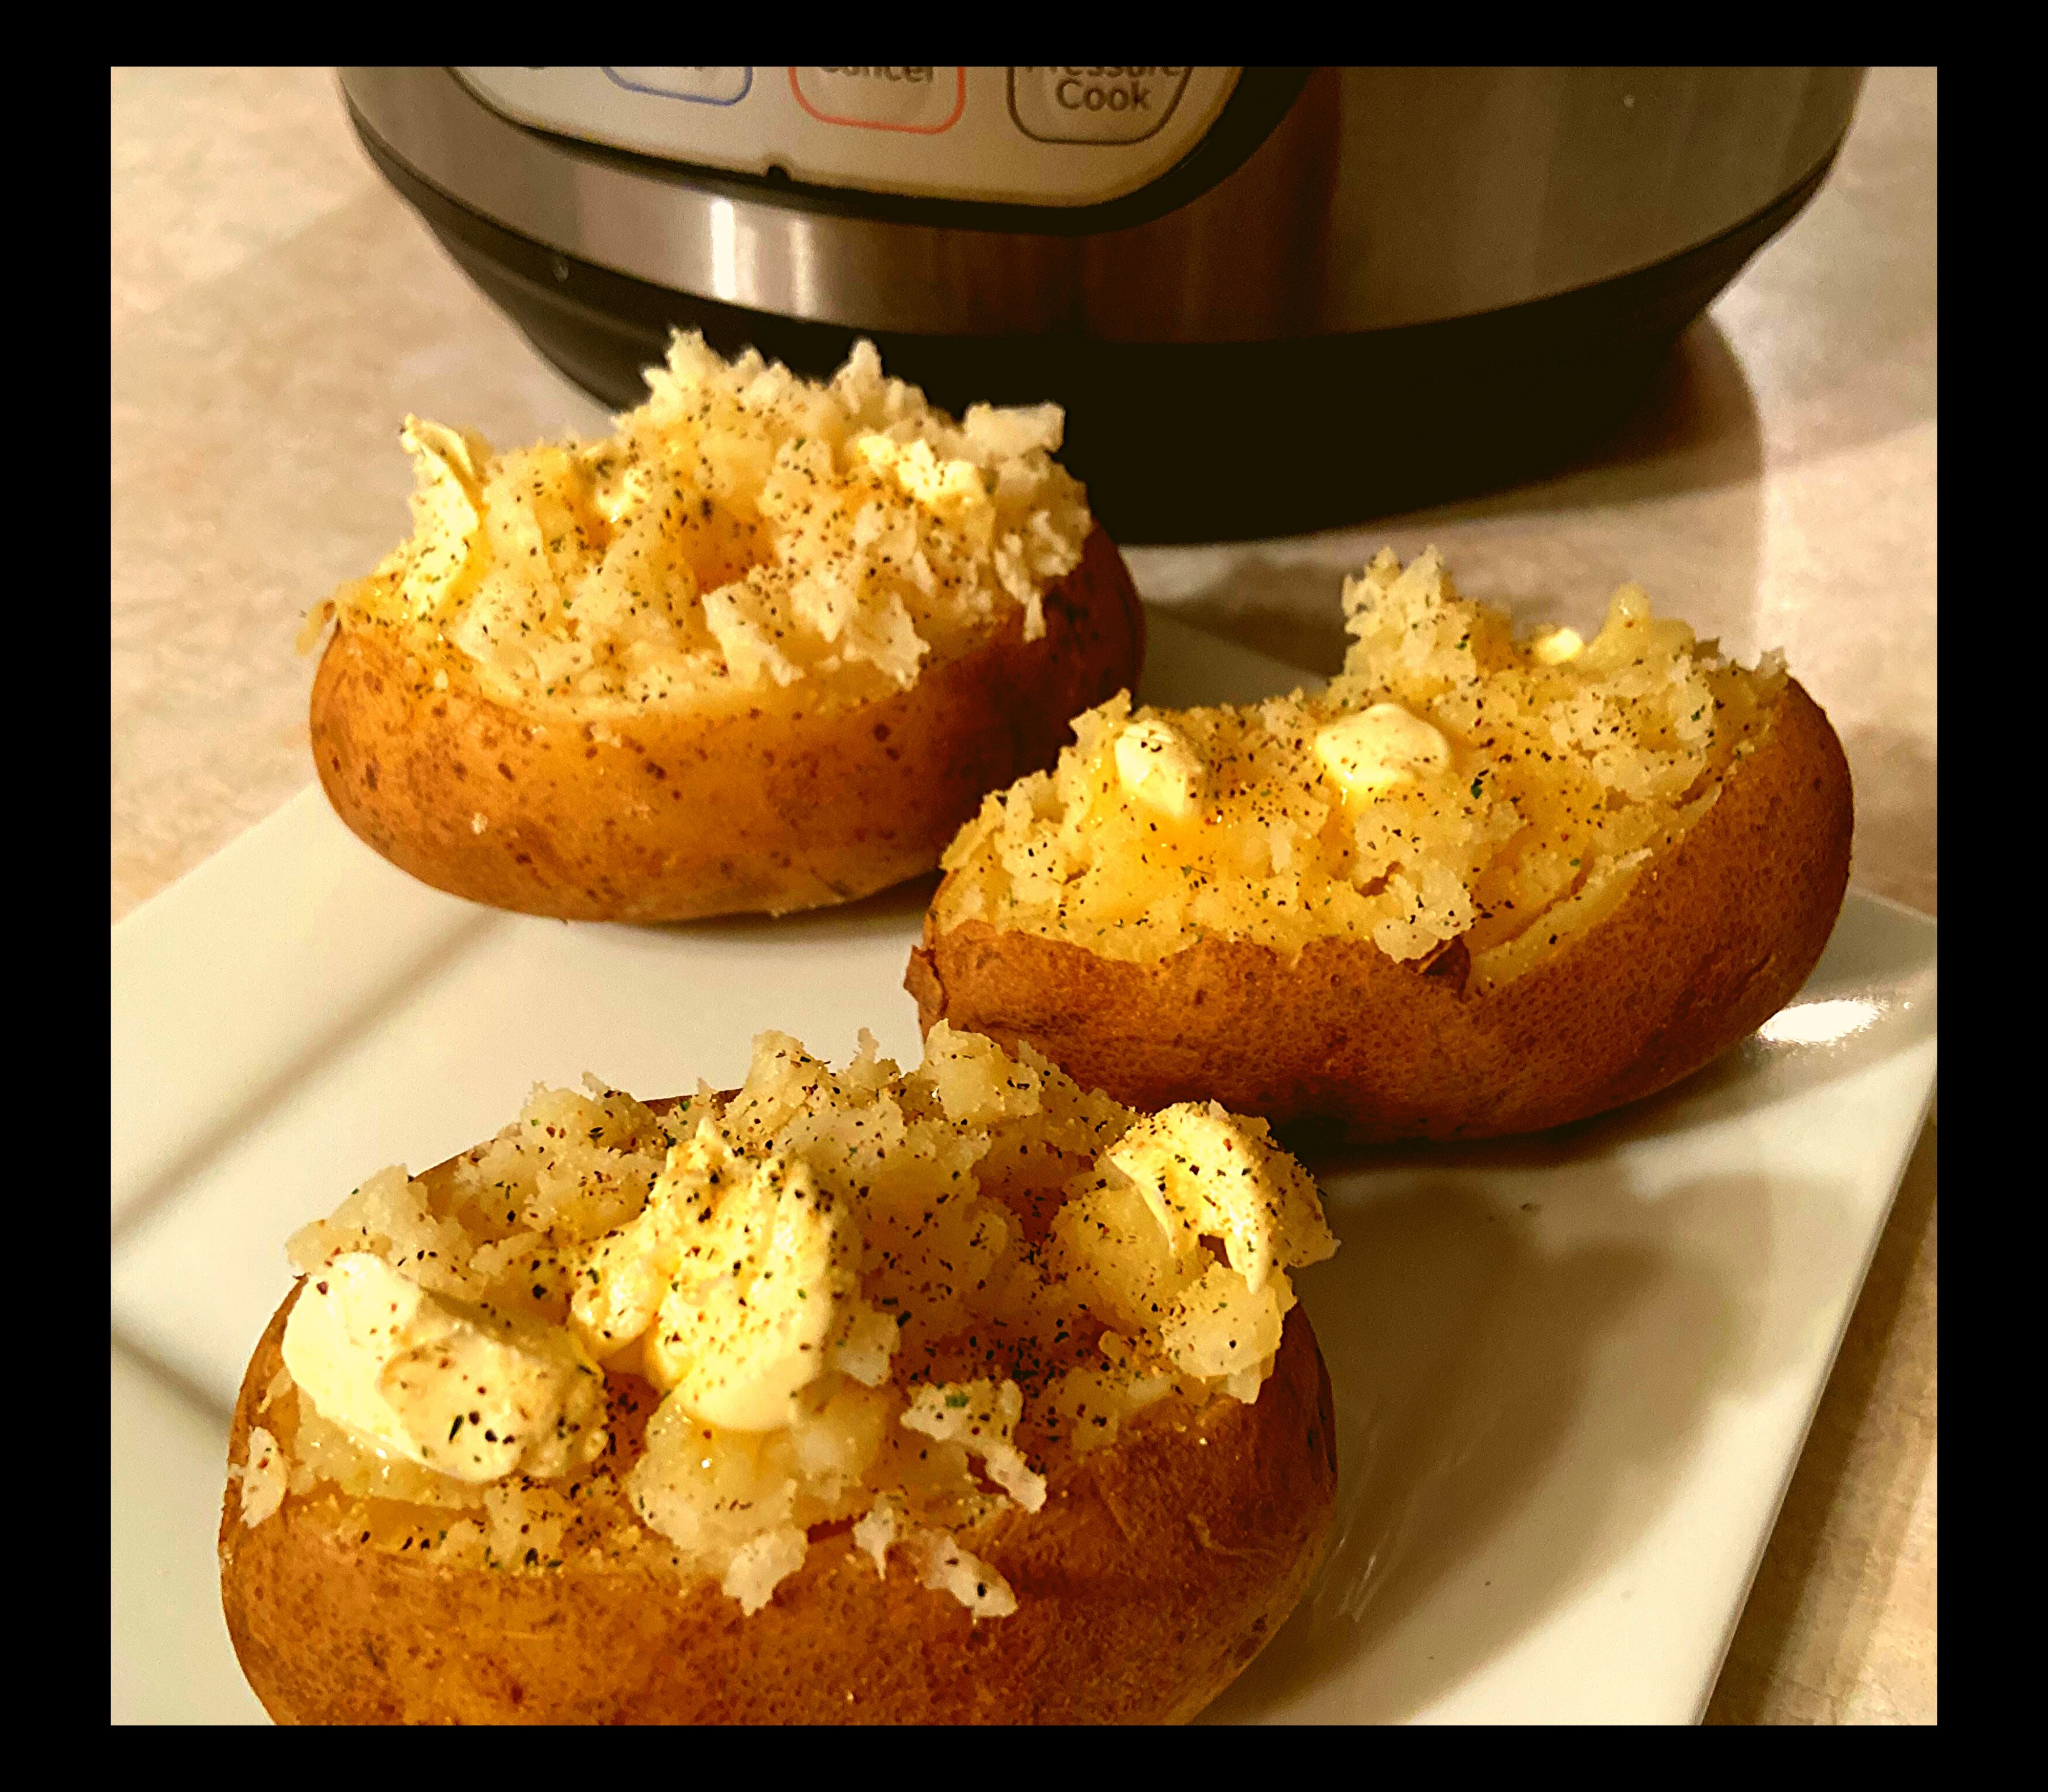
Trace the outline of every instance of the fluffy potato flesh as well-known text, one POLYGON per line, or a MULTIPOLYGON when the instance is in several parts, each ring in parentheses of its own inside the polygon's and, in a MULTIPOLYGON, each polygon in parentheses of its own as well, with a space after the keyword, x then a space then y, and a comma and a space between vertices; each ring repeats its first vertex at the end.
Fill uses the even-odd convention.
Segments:
MULTIPOLYGON (((278 1366, 246 1400, 223 1536, 231 1624, 250 1595, 234 1562, 262 1537, 423 1565, 437 1576, 626 1577, 667 1602, 714 1600, 747 1619, 848 1561, 878 1581, 903 1577, 974 1623, 1010 1622, 1031 1603, 988 1542, 1067 1520, 1048 1507, 1049 1480, 1111 1458, 1159 1413, 1226 1437, 1276 1373, 1294 1299, 1289 1271, 1334 1249, 1313 1182, 1261 1126, 1204 1106, 1145 1117, 1082 1090, 1041 1058, 938 1027, 908 1075, 872 1048, 836 1071, 783 1035, 762 1035, 744 1087, 655 1111, 615 1090, 541 1090, 497 1138, 421 1178, 384 1171, 290 1241, 303 1281, 277 1334, 278 1366), (1134 1291, 1126 1234, 1166 1267, 1148 1301, 1134 1291), (440 1351, 449 1385, 421 1384, 440 1351), (356 1286, 369 1292, 336 1318, 336 1301, 356 1286), (502 1436, 514 1422, 541 1445, 502 1436)), ((1288 1374, 1285 1450, 1328 1453, 1295 1410, 1315 1383, 1313 1343, 1288 1374)), ((1287 1515, 1286 1585, 1321 1522, 1308 1509, 1287 1515)), ((1287 1468, 1320 1504, 1322 1476, 1287 1468)))
POLYGON ((1154 961, 1199 938, 1243 940, 1291 952, 1319 938, 1356 939, 1405 964, 1461 941, 1481 991, 1526 972, 1550 942, 1608 912, 1654 851, 1674 842, 1712 801, 1720 778, 1753 744, 1786 681, 1775 657, 1752 672, 1732 665, 1681 622, 1654 617, 1639 588, 1623 587, 1592 642, 1557 630, 1518 642, 1504 615, 1462 599, 1433 551, 1404 569, 1388 552, 1344 591, 1352 646, 1343 673, 1317 696, 1297 692, 1260 705, 1134 713, 1121 696, 1081 718, 1057 767, 992 796, 946 852, 949 879, 933 910, 941 929, 976 919, 1078 944, 1101 956, 1154 961))
POLYGON ((527 708, 571 705, 584 719, 630 716, 652 704, 745 704, 804 679, 856 697, 910 686, 927 656, 957 653, 1005 609, 1022 609, 1027 641, 1044 634, 1043 592, 1077 565, 1091 524, 1082 489, 1053 460, 1063 429, 1059 408, 972 408, 960 422, 929 406, 917 388, 885 377, 873 345, 862 343, 831 382, 809 381, 750 351, 727 363, 695 335, 677 332, 641 407, 619 417, 611 437, 497 452, 477 434, 409 417, 401 436, 416 469, 413 534, 366 580, 344 587, 326 609, 347 625, 409 628, 457 650, 487 696, 527 708))
POLYGON ((1798 986, 1824 944, 1845 886, 1852 809, 1846 767, 1831 729, 1773 654, 1745 670, 1624 586, 1592 640, 1556 628, 1518 642, 1505 615, 1461 598, 1433 550, 1405 568, 1387 552, 1344 592, 1352 648, 1330 686, 1251 706, 1135 713, 1121 696, 1080 718, 1057 768, 991 796, 952 844, 909 979, 924 1017, 1033 1042, 1076 1075, 1141 1104, 1207 1096, 1280 1122, 1316 1118, 1359 1138, 1467 1135, 1553 1126, 1662 1088, 1758 1024, 1798 986))

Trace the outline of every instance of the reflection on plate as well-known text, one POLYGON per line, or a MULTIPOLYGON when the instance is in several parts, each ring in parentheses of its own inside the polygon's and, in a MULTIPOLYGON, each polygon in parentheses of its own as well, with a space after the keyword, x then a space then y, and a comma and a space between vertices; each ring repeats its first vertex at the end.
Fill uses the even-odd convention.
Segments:
MULTIPOLYGON (((1933 1088, 1936 929, 1924 917, 1855 895, 1802 997, 1740 1049, 1650 1103, 1534 1140, 1387 1150, 1317 1165, 1344 1248, 1298 1280, 1328 1360, 1340 1415, 1340 1511, 1327 1563, 1305 1605, 1208 1716, 1212 1720, 1689 1720, 1702 1709, 1933 1088)), ((572 1080, 587 1069, 642 1093, 738 1082, 754 1031, 777 1026, 844 1057, 865 1025, 898 1057, 917 1052, 914 1010, 899 986, 929 882, 819 914, 663 928, 570 925, 478 910, 414 884, 354 841, 311 789, 114 929, 113 948, 113 1712, 118 1720, 261 1721, 226 1641, 212 1567, 227 1414, 247 1352, 288 1284, 281 1241, 370 1169, 433 1162, 487 1135, 537 1079, 572 1080)), ((1256 698, 1301 681, 1297 673, 1154 615, 1145 697, 1169 704, 1256 698)))

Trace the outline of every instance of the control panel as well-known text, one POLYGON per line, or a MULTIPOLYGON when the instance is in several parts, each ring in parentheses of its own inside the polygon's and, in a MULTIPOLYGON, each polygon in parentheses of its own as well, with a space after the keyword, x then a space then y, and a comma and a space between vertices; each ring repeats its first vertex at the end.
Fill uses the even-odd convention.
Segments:
POLYGON ((661 158, 760 176, 779 171, 797 182, 907 196, 1071 207, 1098 204, 1138 191, 1179 162, 1213 125, 1238 82, 1235 67, 634 67, 461 68, 454 71, 487 105, 524 125, 661 158))

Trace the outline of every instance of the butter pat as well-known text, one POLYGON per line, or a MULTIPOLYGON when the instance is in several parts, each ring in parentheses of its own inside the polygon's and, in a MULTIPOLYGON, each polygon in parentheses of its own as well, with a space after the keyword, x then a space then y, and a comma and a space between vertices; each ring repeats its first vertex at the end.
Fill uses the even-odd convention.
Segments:
POLYGON ((1133 721, 1117 738, 1113 751, 1119 782, 1127 791, 1164 813, 1180 820, 1192 813, 1199 801, 1206 767, 1190 741, 1169 723, 1156 717, 1133 721))
POLYGON ((1379 703, 1324 727, 1314 737, 1314 751, 1325 770, 1349 800, 1374 801, 1403 780, 1425 778, 1447 768, 1451 758, 1450 744, 1439 730, 1397 704, 1379 703))
POLYGON ((591 1460, 604 1445, 602 1374, 564 1328, 464 1308, 430 1294, 370 1253, 344 1254, 308 1278, 286 1325, 283 1359, 301 1394, 322 1416, 409 1460, 473 1485, 495 1482, 515 1473, 548 1479, 591 1460))
POLYGON ((885 1378, 896 1328, 886 1321, 880 1336, 858 1289, 862 1239, 854 1215, 818 1185, 807 1165, 774 1154, 753 1166, 727 1155, 707 1125, 691 1148, 676 1150, 641 1216, 601 1244, 572 1304, 575 1324, 593 1351, 613 1353, 644 1331, 643 1360, 648 1378, 701 1422, 739 1432, 765 1432, 790 1425, 797 1415, 796 1395, 828 1369, 840 1366, 871 1386, 885 1378))
POLYGON ((1106 1156, 1106 1162, 1135 1185, 1179 1258, 1192 1262, 1204 1235, 1221 1238, 1231 1266, 1255 1293, 1283 1269, 1320 1262, 1333 1254, 1337 1243, 1327 1226, 1314 1182, 1294 1158, 1278 1148, 1263 1125, 1233 1115, 1214 1102, 1179 1104, 1135 1123, 1106 1156))
POLYGON ((1546 665, 1565 664, 1577 657, 1585 647, 1583 638, 1575 630, 1567 626, 1561 626, 1541 633, 1530 640, 1528 651, 1538 663, 1546 665))

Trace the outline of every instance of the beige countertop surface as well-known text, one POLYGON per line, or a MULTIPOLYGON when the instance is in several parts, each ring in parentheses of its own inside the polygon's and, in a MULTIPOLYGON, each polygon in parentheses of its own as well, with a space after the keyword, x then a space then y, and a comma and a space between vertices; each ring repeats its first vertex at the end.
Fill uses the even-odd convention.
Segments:
MULTIPOLYGON (((364 572, 404 534, 410 479, 396 429, 409 410, 475 428, 500 444, 605 429, 604 411, 555 373, 451 263, 356 146, 328 70, 115 70, 111 120, 111 913, 116 920, 271 812, 310 780, 304 714, 312 665, 291 651, 301 615, 341 580, 364 572)), ((1936 910, 1936 78, 1933 71, 1876 70, 1828 184, 1685 336, 1639 420, 1592 464, 1485 498, 1286 541, 1130 552, 1140 590, 1203 626, 1317 672, 1341 660, 1337 588, 1384 542, 1406 555, 1437 545, 1468 593, 1537 616, 1596 623, 1611 589, 1627 578, 1744 657, 1777 646, 1836 723, 1856 781, 1856 882, 1931 913, 1936 910)), ((1709 1721, 1932 1721, 1936 1715, 1936 1125, 1930 1115, 1712 1700, 1709 1721)))

